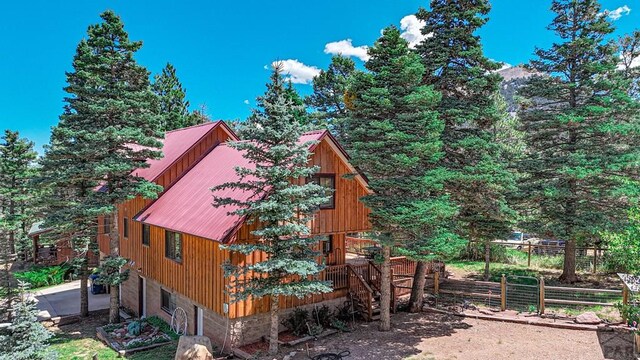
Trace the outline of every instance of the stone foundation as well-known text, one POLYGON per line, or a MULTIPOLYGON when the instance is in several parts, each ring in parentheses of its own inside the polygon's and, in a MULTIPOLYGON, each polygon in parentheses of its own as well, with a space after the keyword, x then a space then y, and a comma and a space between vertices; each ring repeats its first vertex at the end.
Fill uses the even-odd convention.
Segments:
MULTIPOLYGON (((203 309, 203 335, 209 337, 214 345, 220 349, 227 338, 225 347, 228 351, 231 346, 235 347, 259 341, 264 336, 268 336, 270 328, 269 312, 236 319, 230 319, 194 302, 188 298, 167 288, 163 288, 175 295, 176 305, 184 310, 187 316, 187 333, 191 335, 195 334, 196 306, 203 309)), ((161 284, 146 277, 146 308, 147 316, 158 316, 170 324, 172 315, 161 308, 161 284)), ((139 315, 138 289, 140 278, 136 271, 131 271, 129 279, 121 286, 122 306, 131 310, 139 315)), ((326 305, 333 309, 343 304, 346 298, 339 298, 315 304, 306 305, 301 307, 311 312, 314 307, 326 305)), ((280 319, 286 318, 294 309, 280 310, 280 319)), ((285 327, 281 326, 281 332, 285 327)))

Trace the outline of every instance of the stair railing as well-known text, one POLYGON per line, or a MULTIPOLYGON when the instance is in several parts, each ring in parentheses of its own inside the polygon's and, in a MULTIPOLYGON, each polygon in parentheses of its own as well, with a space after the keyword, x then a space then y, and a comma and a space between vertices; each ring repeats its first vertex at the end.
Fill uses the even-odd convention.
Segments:
POLYGON ((362 276, 356 270, 352 265, 348 264, 347 267, 349 274, 349 290, 357 300, 361 302, 364 307, 365 315, 367 321, 371 321, 373 316, 372 310, 373 296, 373 291, 362 276))

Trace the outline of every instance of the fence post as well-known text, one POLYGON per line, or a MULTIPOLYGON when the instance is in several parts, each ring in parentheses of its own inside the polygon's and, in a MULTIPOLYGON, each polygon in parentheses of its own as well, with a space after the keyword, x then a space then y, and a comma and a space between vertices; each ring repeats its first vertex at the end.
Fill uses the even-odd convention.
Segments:
POLYGON ((439 272, 435 271, 437 272, 434 272, 434 294, 437 295, 438 295, 439 291, 439 272))
POLYGON ((528 268, 530 267, 531 263, 531 259, 532 245, 530 240, 528 243, 528 268))
POLYGON ((506 278, 505 274, 502 274, 501 281, 501 311, 505 311, 506 309, 506 293, 507 289, 506 284, 506 278))
POLYGON ((541 315, 544 314, 545 310, 545 285, 544 276, 540 276, 539 287, 539 312, 541 315))
POLYGON ((594 247, 594 258, 593 273, 595 274, 597 273, 597 269, 598 253, 598 248, 596 247, 594 247))

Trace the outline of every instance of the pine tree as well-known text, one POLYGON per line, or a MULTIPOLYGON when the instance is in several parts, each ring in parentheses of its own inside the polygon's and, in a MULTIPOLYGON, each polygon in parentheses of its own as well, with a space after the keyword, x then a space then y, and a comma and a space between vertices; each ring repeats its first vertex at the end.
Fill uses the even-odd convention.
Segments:
POLYGON ((322 70, 313 80, 313 93, 305 98, 305 104, 315 110, 311 115, 311 120, 314 126, 323 127, 327 127, 343 146, 347 146, 347 141, 342 124, 343 120, 348 114, 348 109, 345 103, 345 97, 347 93, 348 82, 355 69, 355 64, 352 59, 338 55, 332 57, 331 63, 326 71, 322 70))
POLYGON ((27 292, 25 283, 19 283, 20 288, 18 301, 14 305, 12 309, 14 315, 9 327, 0 331, 0 360, 49 360, 57 358, 56 354, 48 349, 49 346, 48 341, 53 335, 37 319, 37 315, 39 311, 34 300, 30 298, 27 292))
POLYGON ((230 294, 234 301, 266 297, 270 299, 270 311, 271 323, 269 352, 273 354, 278 350, 279 306, 280 296, 294 296, 300 298, 314 294, 332 292, 330 284, 314 278, 325 267, 317 261, 319 253, 313 249, 318 241, 311 235, 307 224, 313 214, 327 198, 322 187, 314 183, 299 182, 308 178, 318 171, 317 167, 308 167, 311 143, 299 143, 299 139, 306 129, 294 116, 301 108, 292 102, 282 76, 282 69, 276 65, 266 92, 257 102, 260 108, 240 127, 239 136, 247 141, 230 142, 229 146, 243 152, 243 156, 253 165, 247 168, 237 168, 239 181, 218 186, 212 189, 214 194, 214 206, 223 206, 231 204, 239 207, 234 213, 246 217, 249 222, 255 222, 258 228, 252 233, 260 239, 257 243, 240 243, 229 246, 231 252, 246 256, 259 250, 265 254, 267 259, 253 264, 225 266, 225 274, 233 279, 234 292, 230 294), (217 192, 226 189, 240 189, 255 195, 245 201, 217 196, 217 192), (244 278, 246 272, 253 272, 255 276, 244 278))
POLYGON ((27 246, 30 242, 28 238, 28 229, 33 218, 34 200, 35 193, 31 184, 36 174, 35 162, 37 155, 33 148, 34 143, 24 138, 20 138, 19 132, 5 130, 0 147, 0 290, 3 304, 2 309, 11 308, 16 292, 15 280, 10 272, 10 264, 16 260, 16 243, 22 254, 26 257, 27 246))
POLYGON ((152 89, 159 99, 159 108, 162 118, 160 128, 164 132, 198 124, 194 121, 198 119, 192 116, 189 111, 189 101, 186 100, 186 92, 177 76, 175 67, 168 62, 162 72, 154 77, 154 81, 152 85, 152 89))
POLYGON ((435 110, 441 96, 429 86, 421 86, 424 70, 419 56, 411 51, 397 28, 388 26, 369 52, 370 58, 365 65, 368 72, 358 72, 353 75, 353 81, 348 91, 353 95, 350 116, 344 120, 352 148, 351 154, 353 164, 367 176, 372 194, 361 198, 371 211, 370 218, 373 231, 379 234, 378 240, 382 246, 381 319, 380 329, 387 332, 390 328, 390 261, 391 247, 403 248, 413 256, 424 260, 434 254, 435 244, 445 242, 449 236, 447 221, 456 213, 443 190, 443 183, 447 173, 437 165, 443 155, 441 137, 444 126, 435 110))
POLYGON ((73 257, 71 263, 80 281, 80 315, 85 317, 89 315, 88 278, 89 274, 88 263, 89 256, 97 251, 97 218, 101 213, 101 207, 97 206, 92 199, 93 193, 100 182, 92 166, 96 156, 91 142, 85 140, 87 130, 68 125, 64 120, 53 128, 49 144, 45 146, 45 156, 40 160, 41 170, 37 183, 41 193, 39 205, 44 218, 43 227, 51 230, 51 234, 54 238, 63 239, 68 239, 73 250, 73 257))
POLYGON ((32 218, 32 213, 34 192, 30 183, 35 176, 37 171, 34 165, 37 155, 35 151, 33 142, 20 137, 18 132, 5 130, 0 147, 0 211, 3 215, 0 227, 8 238, 1 238, 3 242, 7 241, 10 254, 16 254, 16 242, 21 243, 23 248, 27 237, 28 227, 32 218))
POLYGON ((485 242, 487 265, 485 269, 485 280, 489 275, 490 241, 509 233, 515 214, 507 203, 506 194, 515 190, 515 178, 503 160, 504 146, 495 142, 494 127, 502 119, 496 99, 501 78, 496 72, 501 65, 484 56, 479 36, 474 33, 487 22, 490 6, 487 0, 464 1, 460 0, 432 0, 429 11, 421 9, 416 16, 426 23, 421 33, 429 35, 415 48, 421 57, 426 70, 423 83, 432 86, 443 94, 438 111, 445 124, 443 139, 445 155, 442 162, 452 174, 447 184, 447 190, 455 204, 459 206, 458 222, 461 234, 473 241, 485 242))
POLYGON ((638 103, 631 98, 631 81, 616 69, 620 60, 615 43, 607 39, 614 29, 605 16, 601 16, 601 7, 597 1, 553 0, 552 10, 556 15, 549 27, 560 40, 548 49, 536 49, 536 57, 529 65, 541 75, 532 78, 520 92, 526 101, 519 114, 526 134, 526 141, 531 150, 520 166, 526 177, 522 184, 522 192, 539 211, 537 228, 566 241, 563 273, 560 278, 563 282, 572 283, 578 280, 575 270, 576 247, 578 243, 598 238, 601 232, 619 226, 629 206, 626 190, 633 190, 637 196, 637 182, 639 151, 638 103))
POLYGON ((66 105, 57 128, 68 157, 76 160, 77 166, 90 175, 89 179, 101 183, 100 189, 79 200, 78 208, 90 213, 96 212, 111 219, 109 237, 110 253, 101 264, 101 280, 110 287, 110 322, 119 322, 119 285, 128 278, 128 272, 119 270, 127 261, 119 256, 119 239, 117 205, 138 195, 144 198, 154 198, 162 188, 134 175, 133 170, 148 166, 146 160, 160 157, 162 144, 159 140, 162 136, 159 126, 160 118, 157 114, 157 97, 151 90, 148 71, 134 61, 134 54, 143 44, 138 41, 131 41, 120 18, 110 10, 101 14, 102 22, 88 27, 88 38, 79 43, 73 63, 73 71, 67 74, 66 105))

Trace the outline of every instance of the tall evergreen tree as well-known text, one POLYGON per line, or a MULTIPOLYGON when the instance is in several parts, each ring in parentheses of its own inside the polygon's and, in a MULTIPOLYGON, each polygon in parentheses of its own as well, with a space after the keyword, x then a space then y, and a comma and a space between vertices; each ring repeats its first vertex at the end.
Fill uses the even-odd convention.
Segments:
POLYGON ((161 119, 160 129, 165 132, 197 124, 201 122, 196 122, 198 118, 192 115, 189 111, 189 101, 186 100, 186 92, 177 76, 175 67, 168 62, 160 74, 155 75, 152 87, 153 91, 158 97, 161 119))
POLYGON ((435 110, 441 96, 429 86, 421 86, 424 70, 419 56, 411 51, 397 28, 388 26, 369 52, 370 58, 365 65, 368 72, 356 72, 348 92, 353 95, 351 114, 345 119, 352 150, 352 162, 367 176, 372 194, 361 199, 371 209, 370 220, 374 231, 379 234, 378 239, 382 246, 381 317, 380 330, 390 331, 390 263, 391 247, 403 247, 415 257, 422 258, 433 254, 437 243, 445 242, 449 235, 446 222, 456 213, 443 191, 443 183, 447 173, 437 165, 443 155, 441 137, 444 126, 435 110))
POLYGON ((560 279, 570 284, 578 280, 575 270, 576 249, 577 243, 596 239, 602 231, 616 227, 625 217, 629 198, 622 190, 637 189, 640 152, 638 117, 638 103, 630 97, 631 81, 616 69, 620 60, 616 45, 606 38, 614 31, 606 16, 602 16, 599 2, 592 0, 554 0, 551 9, 556 15, 548 28, 560 39, 548 49, 536 49, 536 57, 529 65, 543 75, 533 77, 520 93, 527 101, 519 113, 526 136, 526 141, 531 150, 528 157, 521 164, 521 169, 527 175, 521 190, 539 210, 537 229, 566 240, 563 272, 560 279))
POLYGON ((71 262, 80 281, 80 314, 85 317, 89 315, 88 278, 89 274, 88 259, 92 252, 97 252, 97 219, 102 209, 91 200, 92 195, 100 181, 91 165, 95 158, 93 144, 85 139, 90 128, 85 129, 62 122, 53 128, 49 144, 45 146, 45 156, 40 160, 41 168, 41 173, 37 183, 42 194, 39 205, 44 218, 43 227, 51 229, 53 238, 68 239, 73 250, 73 258, 71 262))
POLYGON ((270 311, 271 323, 269 352, 273 354, 278 350, 279 306, 280 296, 294 296, 300 298, 314 294, 332 292, 330 284, 313 278, 325 267, 317 261, 319 253, 313 249, 318 240, 310 236, 308 222, 314 213, 328 198, 322 187, 314 183, 300 181, 308 178, 317 172, 318 168, 308 166, 311 143, 300 143, 299 139, 306 129, 295 117, 301 106, 293 104, 281 74, 283 69, 276 65, 266 92, 257 102, 259 107, 239 129, 239 136, 246 141, 230 142, 229 146, 243 152, 243 156, 250 161, 252 167, 235 169, 240 179, 236 182, 228 183, 213 188, 214 206, 232 205, 239 207, 234 213, 240 215, 257 224, 257 229, 252 233, 260 239, 257 243, 234 244, 228 247, 232 252, 245 255, 260 251, 267 255, 264 260, 253 264, 234 265, 228 264, 225 268, 225 274, 233 279, 234 292, 230 294, 234 301, 267 297, 270 301, 270 311), (217 196, 217 192, 226 189, 240 189, 254 195, 248 199, 241 201, 237 199, 217 196), (255 273, 253 277, 243 277, 248 272, 255 273))
MULTIPOLYGON (((417 18, 426 22, 421 33, 429 35, 416 48, 426 69, 423 83, 432 86, 443 94, 438 111, 445 124, 443 135, 444 151, 443 165, 453 174, 447 185, 447 190, 460 209, 458 219, 461 234, 474 241, 484 241, 486 250, 485 259, 490 257, 490 241, 507 234, 510 230, 512 220, 515 215, 508 205, 505 195, 515 189, 515 178, 504 163, 502 154, 503 146, 495 142, 494 127, 502 119, 496 99, 501 78, 496 72, 501 65, 485 57, 476 31, 486 23, 490 7, 488 0, 431 0, 430 10, 420 9, 417 18)), ((489 275, 488 264, 485 268, 485 280, 489 275)))
POLYGON ((66 104, 57 129, 66 157, 76 160, 76 166, 90 175, 89 180, 101 183, 100 189, 79 200, 78 208, 85 207, 85 213, 95 211, 110 219, 109 245, 111 253, 104 260, 101 267, 101 280, 110 287, 110 322, 119 322, 119 286, 127 277, 129 273, 120 269, 127 261, 119 256, 119 238, 117 209, 116 205, 139 195, 145 198, 154 198, 162 188, 134 175, 133 170, 148 166, 146 160, 160 157, 162 144, 159 140, 162 135, 159 126, 160 118, 157 114, 157 98, 150 88, 149 72, 135 61, 134 54, 143 44, 138 41, 131 41, 120 18, 110 10, 101 14, 102 22, 88 27, 88 38, 79 42, 74 59, 72 72, 67 73, 66 104))
POLYGON ((31 184, 37 172, 34 164, 37 155, 33 148, 33 142, 19 136, 18 132, 5 130, 0 147, 0 290, 3 294, 2 306, 3 310, 11 308, 16 294, 16 285, 15 280, 10 272, 10 264, 15 260, 17 244, 20 251, 24 255, 27 250, 26 244, 30 244, 27 234, 33 218, 34 200, 35 192, 31 184))
POLYGON ((10 254, 16 254, 16 242, 24 243, 27 239, 28 227, 32 218, 33 201, 34 193, 31 183, 37 172, 35 165, 37 154, 34 150, 33 142, 20 137, 18 132, 5 130, 0 147, 0 211, 3 215, 0 224, 0 228, 6 236, 0 240, 7 243, 10 254))
POLYGON ((305 98, 305 104, 315 110, 311 115, 311 121, 316 126, 327 127, 332 133, 342 144, 346 146, 346 135, 343 128, 343 120, 348 114, 348 109, 345 103, 345 97, 347 94, 348 81, 355 70, 355 64, 352 59, 338 55, 332 57, 331 63, 326 71, 322 70, 313 80, 313 93, 305 98))

